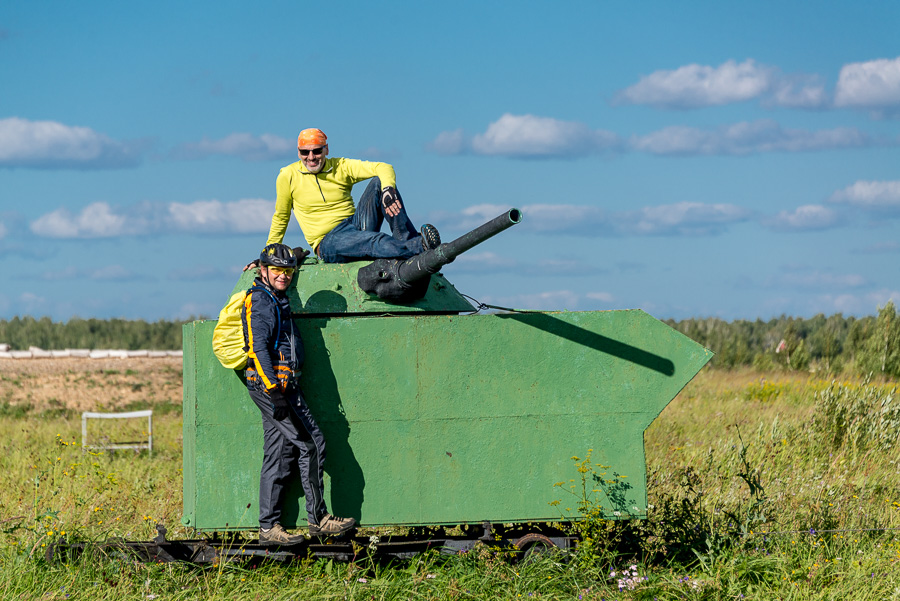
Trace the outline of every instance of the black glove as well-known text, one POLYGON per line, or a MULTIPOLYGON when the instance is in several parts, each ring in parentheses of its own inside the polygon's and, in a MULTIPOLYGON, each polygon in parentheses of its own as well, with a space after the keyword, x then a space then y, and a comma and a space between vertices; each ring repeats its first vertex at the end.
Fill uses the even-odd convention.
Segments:
POLYGON ((389 208, 396 203, 398 205, 395 210, 388 214, 395 214, 402 206, 401 204, 400 206, 401 198, 396 188, 390 186, 383 189, 381 195, 381 201, 384 209, 387 212, 389 208))
POLYGON ((293 253, 297 256, 298 266, 310 253, 310 251, 302 247, 297 246, 292 249, 293 253))
POLYGON ((276 387, 269 392, 270 399, 273 406, 273 413, 274 417, 278 422, 288 417, 289 413, 289 404, 285 394, 281 389, 276 387))
POLYGON ((243 269, 243 271, 247 271, 247 270, 259 267, 259 259, 255 259, 246 265, 243 269))

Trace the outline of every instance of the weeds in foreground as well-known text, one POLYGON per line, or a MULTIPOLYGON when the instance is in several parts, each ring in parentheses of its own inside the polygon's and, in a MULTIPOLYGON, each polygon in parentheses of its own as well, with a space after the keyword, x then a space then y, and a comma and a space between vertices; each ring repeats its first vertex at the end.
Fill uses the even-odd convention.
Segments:
MULTIPOLYGON (((682 592, 699 598, 746 595, 752 591, 787 592, 807 598, 835 598, 833 588, 846 591, 846 598, 890 598, 900 584, 900 486, 895 450, 899 441, 894 402, 897 388, 863 381, 859 384, 807 387, 805 402, 815 407, 809 418, 787 423, 776 413, 769 423, 761 422, 746 435, 747 421, 726 422, 716 435, 686 454, 681 429, 673 427, 680 440, 651 447, 669 450, 650 459, 648 512, 646 520, 611 520, 598 484, 604 480, 609 467, 590 463, 590 451, 584 459, 574 458, 582 480, 561 489, 576 496, 575 503, 583 518, 574 526, 582 538, 572 562, 586 572, 593 566, 607 566, 626 598, 648 598, 672 592, 673 582, 660 574, 684 569, 680 582, 691 585, 682 592)), ((785 398, 791 411, 803 400, 785 398)), ((746 396, 736 395, 731 403, 748 403, 746 396)), ((778 401, 774 396, 753 401, 768 404, 778 401)), ((663 440, 667 433, 658 431, 653 434, 663 440)))
MULTIPOLYGON (((510 554, 484 547, 461 557, 428 553, 407 561, 362 560, 352 563, 308 559, 288 565, 223 563, 208 568, 181 564, 140 564, 122 558, 86 555, 74 560, 46 563, 41 545, 62 532, 91 541, 116 536, 142 540, 151 537, 156 520, 177 525, 180 508, 180 453, 177 417, 169 416, 154 423, 155 455, 83 455, 69 433, 79 428, 65 418, 0 417, 0 599, 296 599, 301 598, 390 599, 874 599, 900 598, 900 482, 895 448, 883 443, 887 425, 874 429, 891 387, 856 382, 823 394, 828 385, 792 381, 790 387, 777 382, 769 399, 743 395, 744 386, 729 387, 728 374, 705 371, 646 433, 649 501, 645 520, 607 519, 617 476, 607 467, 590 462, 590 453, 576 460, 581 480, 560 487, 585 518, 573 525, 584 537, 574 553, 534 555, 519 563, 510 554), (833 417, 850 407, 840 420, 833 417)), ((172 537, 186 537, 187 533, 173 529, 172 537)))
POLYGON ((80 421, 42 415, 20 419, 0 418, 0 545, 27 548, 30 554, 39 554, 53 538, 61 536, 77 540, 101 540, 107 537, 145 538, 153 533, 152 525, 158 520, 177 525, 181 507, 170 501, 181 497, 181 453, 178 441, 181 420, 169 415, 156 421, 154 456, 130 451, 112 452, 84 449, 74 433, 80 429, 80 421))

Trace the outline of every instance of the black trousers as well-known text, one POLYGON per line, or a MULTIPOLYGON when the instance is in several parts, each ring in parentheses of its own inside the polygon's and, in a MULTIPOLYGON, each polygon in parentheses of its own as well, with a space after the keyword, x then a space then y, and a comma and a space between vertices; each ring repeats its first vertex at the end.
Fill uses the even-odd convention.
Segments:
POLYGON ((279 421, 274 418, 272 405, 268 395, 262 391, 248 389, 251 398, 261 411, 263 430, 263 458, 260 480, 259 503, 259 527, 268 529, 280 521, 285 484, 290 475, 292 464, 296 457, 306 502, 306 508, 309 521, 316 524, 327 511, 324 499, 324 484, 325 440, 300 392, 296 391, 289 395, 291 410, 287 418, 279 421))

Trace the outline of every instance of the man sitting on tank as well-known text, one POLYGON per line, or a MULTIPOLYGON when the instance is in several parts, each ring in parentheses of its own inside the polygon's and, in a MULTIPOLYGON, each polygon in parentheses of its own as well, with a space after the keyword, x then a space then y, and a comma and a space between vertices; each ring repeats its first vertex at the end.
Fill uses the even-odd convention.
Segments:
POLYGON ((441 245, 439 233, 433 225, 425 224, 418 233, 407 215, 402 199, 396 187, 394 167, 386 163, 334 157, 328 158, 329 149, 326 136, 320 129, 308 128, 298 135, 298 161, 281 169, 276 180, 276 206, 266 244, 282 243, 292 210, 309 245, 320 259, 328 263, 339 263, 368 258, 408 258, 441 245), (356 207, 350 194, 353 184, 370 179, 356 207), (380 232, 384 220, 390 225, 392 235, 380 232))
POLYGON ((259 504, 260 543, 289 545, 301 542, 304 536, 288 534, 280 523, 286 481, 290 475, 292 461, 297 457, 311 535, 339 535, 355 527, 355 519, 336 517, 328 513, 324 497, 324 482, 325 440, 299 388, 299 373, 304 360, 304 348, 299 332, 291 317, 291 308, 285 293, 296 271, 298 260, 291 248, 281 244, 268 244, 259 256, 259 274, 247 294, 241 313, 245 346, 247 352, 246 385, 250 396, 261 412, 263 429, 263 457, 260 481, 259 504))

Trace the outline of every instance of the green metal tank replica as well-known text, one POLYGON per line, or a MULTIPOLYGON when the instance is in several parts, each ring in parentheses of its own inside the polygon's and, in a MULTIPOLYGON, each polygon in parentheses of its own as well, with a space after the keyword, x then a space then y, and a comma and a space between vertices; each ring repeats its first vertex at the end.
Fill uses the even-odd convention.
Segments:
MULTIPOLYGON (((479 314, 437 270, 453 257, 522 218, 514 209, 457 240, 410 260, 325 264, 308 257, 299 268, 287 293, 307 351, 300 386, 327 440, 326 499, 334 514, 356 518, 362 526, 396 525, 423 526, 493 523, 556 522, 576 519, 575 500, 566 493, 570 481, 581 482, 575 459, 590 456, 601 481, 589 482, 608 517, 644 517, 648 506, 643 431, 713 355, 710 351, 640 310, 479 314), (401 296, 414 287, 413 296, 390 302, 362 290, 389 286, 399 277, 401 296), (413 285, 404 281, 412 270, 418 274, 413 285)), ((257 529, 259 477, 262 453, 260 412, 248 397, 239 372, 222 368, 211 349, 215 320, 202 320, 184 325, 184 524, 202 531, 257 529)), ((285 527, 306 526, 299 483, 289 491, 283 522, 285 527)), ((233 292, 249 289, 256 271, 244 272, 233 292)))

